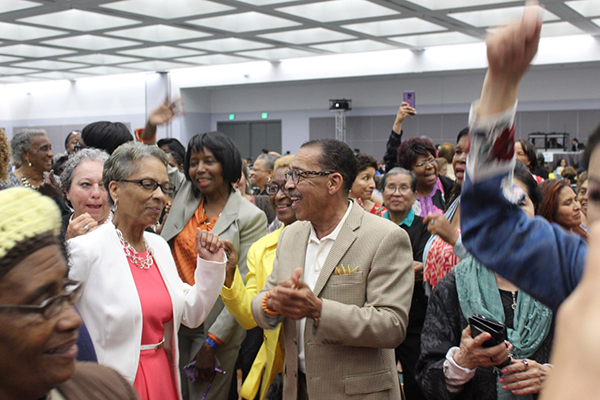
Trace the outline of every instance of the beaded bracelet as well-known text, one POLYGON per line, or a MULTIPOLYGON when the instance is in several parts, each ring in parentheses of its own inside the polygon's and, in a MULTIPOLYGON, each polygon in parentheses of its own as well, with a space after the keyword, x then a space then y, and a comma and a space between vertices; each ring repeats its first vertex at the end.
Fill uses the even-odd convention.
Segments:
POLYGON ((271 310, 267 307, 266 301, 270 294, 270 292, 267 292, 263 298, 262 301, 262 310, 266 313, 270 315, 279 315, 279 313, 271 310))

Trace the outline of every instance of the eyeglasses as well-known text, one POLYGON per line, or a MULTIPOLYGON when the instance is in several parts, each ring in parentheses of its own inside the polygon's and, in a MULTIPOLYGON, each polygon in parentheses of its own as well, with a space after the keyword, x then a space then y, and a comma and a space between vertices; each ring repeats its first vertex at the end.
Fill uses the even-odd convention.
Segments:
POLYGON ((168 182, 159 183, 153 179, 149 178, 143 178, 145 179, 133 180, 119 180, 119 182, 124 182, 135 183, 150 191, 153 191, 160 187, 164 194, 171 194, 175 191, 176 187, 175 185, 168 182))
POLYGON ((301 178, 305 179, 309 176, 327 176, 335 172, 331 171, 305 171, 297 169, 292 170, 286 170, 285 175, 286 182, 291 176, 293 184, 298 184, 301 178))
POLYGON ((79 151, 87 147, 83 145, 82 146, 81 142, 78 142, 74 144, 73 148, 75 152, 79 151))
POLYGON ((269 196, 273 196, 277 194, 280 189, 284 195, 285 195, 289 194, 285 188, 285 184, 281 185, 280 185, 276 183, 270 183, 265 186, 265 190, 266 192, 269 196))
POLYGON ((56 316, 62 311, 64 302, 67 301, 71 306, 80 298, 82 287, 82 282, 80 282, 69 280, 65 280, 61 294, 48 298, 39 305, 0 305, 0 312, 27 313, 39 313, 46 319, 50 319, 56 316))
POLYGON ((437 164, 437 159, 432 157, 419 163, 414 166, 420 168, 422 167, 426 167, 428 164, 433 165, 437 164))
POLYGON ((385 187, 385 191, 390 192, 393 194, 397 191, 401 194, 406 194, 412 191, 412 188, 409 186, 400 186, 388 185, 385 187))

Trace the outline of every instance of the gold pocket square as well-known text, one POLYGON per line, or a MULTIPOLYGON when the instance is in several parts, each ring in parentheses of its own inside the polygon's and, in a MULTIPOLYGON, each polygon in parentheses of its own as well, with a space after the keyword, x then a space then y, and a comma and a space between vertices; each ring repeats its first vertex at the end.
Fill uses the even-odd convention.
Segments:
POLYGON ((334 275, 345 275, 354 274, 358 272, 359 268, 358 266, 353 269, 348 265, 349 266, 344 266, 342 263, 341 265, 335 268, 334 275))

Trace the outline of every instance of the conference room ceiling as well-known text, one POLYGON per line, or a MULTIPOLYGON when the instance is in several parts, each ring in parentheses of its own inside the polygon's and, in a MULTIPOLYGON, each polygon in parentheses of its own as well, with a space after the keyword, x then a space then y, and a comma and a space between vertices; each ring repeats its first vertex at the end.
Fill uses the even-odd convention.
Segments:
MULTIPOLYGON (((68 79, 146 71, 161 71, 205 65, 226 64, 260 60, 277 61, 290 58, 399 49, 421 50, 428 47, 484 41, 487 29, 520 18, 523 8, 523 1, 484 0, 210 0, 0 0, 0 83, 68 79)), ((589 35, 600 35, 600 0, 542 0, 545 7, 542 37, 589 35)))

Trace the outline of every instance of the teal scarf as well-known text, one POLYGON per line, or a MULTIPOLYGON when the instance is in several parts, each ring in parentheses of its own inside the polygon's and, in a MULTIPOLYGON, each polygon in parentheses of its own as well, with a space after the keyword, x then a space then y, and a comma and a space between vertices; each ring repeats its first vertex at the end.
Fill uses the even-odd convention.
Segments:
MULTIPOLYGON (((467 322, 471 316, 478 314, 502 322, 506 319, 502 302, 494 273, 470 256, 459 263, 455 268, 456 287, 461 310, 467 322)), ((552 311, 524 292, 520 291, 517 300, 513 323, 514 329, 507 329, 508 340, 514 347, 512 353, 516 359, 523 359, 531 357, 536 351, 549 333, 552 321, 552 311)), ((521 400, 532 399, 532 396, 517 396, 504 389, 498 384, 498 399, 517 399, 521 400)))

